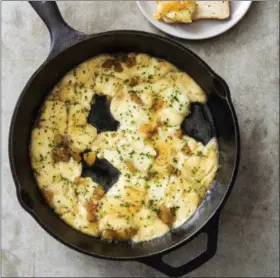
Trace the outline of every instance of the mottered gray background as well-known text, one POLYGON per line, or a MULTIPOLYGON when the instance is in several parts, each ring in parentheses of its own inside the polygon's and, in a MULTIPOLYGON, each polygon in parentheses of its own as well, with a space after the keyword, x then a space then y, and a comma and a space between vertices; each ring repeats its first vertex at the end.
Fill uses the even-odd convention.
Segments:
MULTIPOLYGON (((279 5, 277 0, 268 2, 255 2, 244 19, 230 31, 216 38, 204 41, 180 41, 203 59, 228 82, 240 124, 242 148, 240 170, 233 190, 221 216, 218 249, 216 256, 210 261, 186 276, 191 277, 279 277, 279 56, 279 5)), ((153 277, 164 275, 144 265, 134 262, 117 262, 95 259, 76 252, 61 244, 46 233, 20 206, 17 200, 8 160, 8 132, 13 109, 21 91, 31 75, 47 57, 50 40, 47 28, 27 2, 2 2, 2 105, 1 109, 2 123, 2 202, 2 276, 33 277, 47 276, 52 277, 64 276, 69 277, 132 277, 142 276, 153 277)), ((119 29, 133 29, 159 33, 142 15, 134 1, 60 1, 58 5, 66 21, 76 29, 88 33, 119 29)), ((204 245, 203 239, 199 239, 167 257, 171 264, 178 264, 198 252, 204 245)))

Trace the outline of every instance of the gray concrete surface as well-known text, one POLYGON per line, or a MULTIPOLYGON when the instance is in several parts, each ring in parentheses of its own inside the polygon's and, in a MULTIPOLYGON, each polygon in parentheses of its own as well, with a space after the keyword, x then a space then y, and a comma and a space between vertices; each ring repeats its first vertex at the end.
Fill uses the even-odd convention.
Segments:
MULTIPOLYGON (((241 128, 242 150, 240 170, 235 186, 221 217, 218 252, 212 260, 187 276, 194 277, 279 277, 279 163, 279 71, 278 35, 279 8, 278 1, 254 3, 246 17, 234 28, 222 36, 206 41, 199 42, 181 41, 207 62, 218 73, 225 78, 230 86, 241 128)), ((78 253, 66 247, 48 235, 19 205, 15 195, 15 189, 9 166, 7 150, 8 146, 7 138, 10 120, 17 99, 23 87, 31 75, 44 60, 48 53, 50 39, 47 29, 27 2, 2 2, 2 105, 1 109, 2 121, 2 257, 2 276, 33 277, 48 276, 84 277, 116 276, 123 277, 134 276, 151 277, 162 276, 159 272, 140 264, 132 262, 110 262, 92 258, 78 253)), ((139 11, 134 1, 110 1, 96 2, 71 1, 58 3, 63 15, 69 24, 81 31, 89 33, 123 28, 159 32, 148 23, 139 11)), ((170 261, 175 262, 200 248, 201 243, 197 242, 170 256, 170 261)))

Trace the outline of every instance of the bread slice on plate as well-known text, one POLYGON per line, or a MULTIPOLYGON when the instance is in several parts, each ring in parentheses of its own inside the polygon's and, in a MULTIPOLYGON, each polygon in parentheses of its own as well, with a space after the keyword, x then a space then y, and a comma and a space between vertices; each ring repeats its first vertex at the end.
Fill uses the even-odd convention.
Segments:
POLYGON ((191 20, 210 19, 227 19, 230 15, 230 5, 229 1, 196 1, 196 8, 191 20))
POLYGON ((156 1, 157 7, 157 11, 154 15, 156 19, 164 21, 168 23, 191 23, 192 21, 204 19, 219 19, 217 20, 227 19, 230 15, 230 5, 229 1, 156 1))

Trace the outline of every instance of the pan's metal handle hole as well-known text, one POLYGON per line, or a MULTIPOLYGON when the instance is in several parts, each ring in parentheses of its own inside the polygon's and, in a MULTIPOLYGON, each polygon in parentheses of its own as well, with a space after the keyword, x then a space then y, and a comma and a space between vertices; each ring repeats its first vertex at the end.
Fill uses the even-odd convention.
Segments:
POLYGON ((31 199, 29 195, 24 189, 20 189, 20 195, 21 201, 25 207, 27 207, 29 210, 33 210, 34 209, 34 205, 32 200, 31 199))
POLYGON ((181 247, 163 256, 162 260, 167 264, 171 266, 176 268, 179 267, 184 264, 188 261, 190 261, 198 256, 207 250, 207 240, 208 238, 206 233, 202 233, 188 243, 181 247))

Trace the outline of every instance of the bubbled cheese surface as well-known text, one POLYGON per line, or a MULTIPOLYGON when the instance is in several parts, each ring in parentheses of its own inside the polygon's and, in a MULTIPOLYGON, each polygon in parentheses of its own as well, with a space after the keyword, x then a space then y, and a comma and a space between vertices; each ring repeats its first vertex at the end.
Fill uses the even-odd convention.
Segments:
POLYGON ((205 146, 191 138, 182 134, 180 128, 182 121, 189 115, 191 102, 206 102, 206 95, 192 78, 164 60, 158 59, 145 54, 132 54, 117 56, 103 55, 95 57, 83 63, 68 73, 62 79, 52 90, 42 107, 32 133, 30 148, 31 163, 37 183, 49 204, 62 219, 74 228, 92 236, 101 236, 108 239, 143 241, 159 237, 184 223, 196 210, 213 181, 218 168, 218 146, 215 137, 205 146), (104 158, 120 171, 120 177, 105 195, 102 188, 90 178, 81 178, 83 152, 92 151, 98 158, 104 158), (89 124, 87 120, 95 95, 103 95, 107 97, 112 115, 120 124, 118 130, 97 133, 96 128, 89 124))

